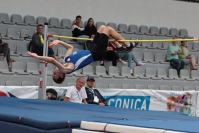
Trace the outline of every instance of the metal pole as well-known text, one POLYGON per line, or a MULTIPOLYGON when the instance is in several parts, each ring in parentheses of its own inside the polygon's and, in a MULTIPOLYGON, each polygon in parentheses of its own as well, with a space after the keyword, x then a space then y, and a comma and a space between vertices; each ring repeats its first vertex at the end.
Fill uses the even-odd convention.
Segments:
MULTIPOLYGON (((38 98, 41 99, 46 99, 46 91, 47 75, 47 63, 43 63, 43 71, 41 72, 42 76, 40 80, 40 85, 38 94, 38 98)), ((48 56, 48 41, 47 37, 48 31, 48 23, 45 23, 44 26, 44 37, 43 52, 43 56, 48 56)))

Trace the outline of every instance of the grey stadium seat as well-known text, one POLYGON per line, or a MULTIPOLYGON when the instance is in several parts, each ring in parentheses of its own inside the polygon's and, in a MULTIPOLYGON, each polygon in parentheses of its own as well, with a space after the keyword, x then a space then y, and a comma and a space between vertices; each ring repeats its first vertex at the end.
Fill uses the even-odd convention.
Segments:
POLYGON ((178 77, 176 69, 169 69, 169 78, 172 79, 178 79, 180 77, 178 77))
POLYGON ((49 27, 60 28, 60 23, 58 18, 52 17, 50 18, 49 19, 49 27))
POLYGON ((27 73, 29 73, 35 75, 39 75, 39 68, 37 63, 29 62, 27 62, 27 73))
POLYGON ((24 16, 24 20, 25 24, 32 26, 35 26, 36 25, 36 21, 34 16, 29 15, 25 15, 27 16, 24 16))
POLYGON ((22 56, 29 56, 25 53, 28 51, 27 49, 29 42, 27 41, 21 41, 17 42, 17 53, 22 56))
POLYGON ((23 86, 37 86, 37 83, 35 83, 32 81, 22 81, 21 84, 23 86))
POLYGON ((107 26, 109 26, 116 30, 117 30, 117 24, 112 22, 107 23, 107 26))
POLYGON ((153 79, 157 79, 156 73, 157 75, 157 71, 156 67, 146 67, 146 77, 152 78, 153 79))
POLYGON ((144 52, 143 56, 144 58, 143 57, 144 61, 145 62, 150 62, 150 63, 154 62, 154 54, 151 52, 146 52, 148 51, 144 52))
POLYGON ((109 69, 109 75, 113 77, 123 77, 119 75, 119 71, 118 67, 114 66, 109 66, 108 71, 109 69))
POLYGON ((129 25, 128 29, 129 33, 136 34, 138 33, 138 26, 136 25, 129 25))
POLYGON ((8 28, 7 31, 7 37, 14 40, 19 40, 20 38, 20 28, 18 27, 11 27, 13 28, 8 28))
POLYGON ((144 76, 146 75, 145 74, 146 70, 144 69, 146 69, 145 66, 141 66, 137 67, 134 67, 133 70, 133 76, 139 78, 143 79, 141 78, 148 78, 144 76))
POLYGON ((105 25, 105 22, 96 22, 96 26, 98 29, 101 25, 105 25))
POLYGON ((149 29, 149 34, 154 35, 158 35, 159 34, 159 30, 158 27, 154 26, 151 26, 149 29))
POLYGON ((188 33, 187 29, 180 29, 179 32, 179 36, 182 37, 188 37, 188 33))
POLYGON ((71 29, 72 23, 70 19, 62 19, 61 22, 61 27, 64 28, 71 29))
POLYGON ((23 62, 13 62, 12 64, 13 72, 15 72, 15 73, 24 75, 29 74, 25 72, 26 70, 26 64, 23 62))
POLYGON ((190 75, 189 70, 185 69, 181 69, 180 74, 180 79, 187 80, 191 79, 190 78, 190 75))
POLYGON ((9 19, 9 15, 6 13, 0 13, 0 23, 8 24, 12 24, 11 23, 9 19))
POLYGON ((0 72, 4 74, 13 74, 13 72, 9 72, 8 69, 8 67, 7 62, 3 61, 1 61, 0 64, 0 72))
POLYGON ((23 19, 21 15, 17 14, 12 14, 11 17, 11 22, 14 24, 21 25, 25 25, 25 22, 24 24, 23 19))
POLYGON ((87 65, 87 66, 83 68, 83 75, 88 75, 93 76, 94 74, 94 70, 93 65, 87 65))
POLYGON ((164 52, 155 52, 155 62, 160 63, 164 63, 166 60, 166 53, 164 52))
POLYGON ((128 33, 128 26, 125 24, 119 24, 118 26, 118 30, 119 32, 128 33))
POLYGON ((191 85, 187 85, 189 86, 185 86, 184 85, 183 90, 186 91, 196 90, 196 87, 191 85))
POLYGON ((21 86, 21 82, 17 81, 6 81, 5 84, 7 86, 21 86))
POLYGON ((38 18, 37 16, 37 24, 43 24, 47 22, 47 18, 43 16, 39 16, 38 18))
POLYGON ((160 90, 171 90, 171 87, 168 85, 160 85, 160 90))
POLYGON ((157 71, 157 77, 161 79, 169 79, 168 76, 168 69, 162 68, 158 68, 157 71))
POLYGON ((123 76, 129 78, 133 78, 133 76, 131 74, 129 67, 125 66, 122 66, 121 69, 121 76, 123 76))
POLYGON ((7 27, 3 26, 1 26, 0 29, 0 34, 3 39, 7 39, 7 27))
POLYGON ((112 76, 108 76, 106 72, 106 70, 104 66, 96 66, 96 75, 99 76, 106 77, 110 77, 112 76))
POLYGON ((149 34, 149 30, 148 26, 144 25, 141 25, 139 28, 139 33, 142 34, 149 34))
POLYGON ((122 85, 121 80, 117 80, 113 79, 114 80, 110 80, 109 84, 109 88, 116 88, 121 89, 122 87, 122 85))
POLYGON ((170 28, 169 31, 169 36, 173 36, 171 37, 175 36, 179 36, 178 29, 176 28, 170 28))
POLYGON ((168 28, 164 27, 161 27, 159 30, 159 35, 166 36, 170 33, 169 32, 168 28))
POLYGON ((194 80, 199 80, 199 71, 197 70, 192 70, 191 73, 191 78, 194 80))

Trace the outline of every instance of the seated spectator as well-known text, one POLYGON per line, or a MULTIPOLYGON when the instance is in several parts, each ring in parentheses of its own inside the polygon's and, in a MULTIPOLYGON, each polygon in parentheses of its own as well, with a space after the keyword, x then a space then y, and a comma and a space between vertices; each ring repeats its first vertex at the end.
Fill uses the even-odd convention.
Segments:
POLYGON ((81 24, 82 20, 81 22, 82 17, 79 15, 77 16, 76 17, 76 18, 73 23, 72 26, 72 36, 74 37, 78 37, 82 35, 85 35, 84 28, 81 27, 81 24))
POLYGON ((84 87, 83 87, 85 83, 84 79, 80 77, 81 78, 77 78, 76 81, 76 85, 74 86, 72 86, 68 88, 64 98, 64 101, 67 102, 83 103, 87 103, 86 100, 87 97, 86 92, 84 87))
POLYGON ((0 53, 3 53, 4 59, 6 56, 6 59, 8 66, 9 71, 12 71, 12 61, 14 60, 11 60, 10 55, 10 49, 8 45, 8 43, 3 42, 1 38, 0 40, 0 53))
MULTIPOLYGON (((43 55, 43 51, 44 39, 44 33, 43 35, 44 29, 44 25, 40 24, 38 24, 37 27, 36 32, 32 37, 32 39, 30 43, 29 50, 30 51, 34 53, 36 53, 41 56, 43 55)), ((48 56, 53 57, 54 57, 54 53, 53 49, 49 47, 48 50, 48 56)))
POLYGON ((135 66, 141 66, 145 64, 141 62, 138 62, 135 56, 132 51, 133 48, 136 47, 137 44, 133 44, 135 45, 131 48, 129 48, 121 47, 116 49, 117 53, 121 59, 122 59, 128 62, 128 67, 130 68, 131 74, 133 72, 133 68, 132 61, 137 65, 135 66))
POLYGON ((51 100, 57 100, 57 91, 51 88, 49 89, 47 89, 46 92, 46 99, 51 100))
POLYGON ((87 80, 87 84, 85 88, 87 95, 87 96, 86 100, 88 104, 97 104, 103 106, 107 105, 106 104, 106 101, 97 89, 94 89, 95 84, 95 80, 94 77, 90 76, 88 76, 87 80))
POLYGON ((190 53, 187 47, 187 43, 185 41, 181 41, 180 50, 179 54, 179 58, 181 59, 186 63, 187 62, 191 64, 191 69, 193 70, 197 70, 196 64, 196 60, 194 56, 190 53))
POLYGON ((89 18, 86 25, 84 30, 85 34, 86 35, 90 37, 90 38, 94 36, 97 32, 97 30, 94 24, 94 22, 93 18, 89 18))
MULTIPOLYGON (((178 70, 177 71, 178 76, 180 76, 180 70, 184 68, 185 62, 183 60, 179 59, 178 53, 179 55, 180 51, 180 48, 176 43, 174 40, 171 45, 168 46, 167 51, 167 61, 171 62, 170 63, 170 66, 174 69, 178 70)), ((173 39, 175 39, 174 37, 173 39)))
POLYGON ((116 46, 115 48, 114 44, 111 44, 114 42, 109 42, 109 45, 107 46, 107 50, 104 56, 104 61, 112 61, 112 65, 115 66, 117 66, 117 63, 118 61, 124 64, 126 64, 126 62, 122 60, 119 56, 116 51, 116 46))

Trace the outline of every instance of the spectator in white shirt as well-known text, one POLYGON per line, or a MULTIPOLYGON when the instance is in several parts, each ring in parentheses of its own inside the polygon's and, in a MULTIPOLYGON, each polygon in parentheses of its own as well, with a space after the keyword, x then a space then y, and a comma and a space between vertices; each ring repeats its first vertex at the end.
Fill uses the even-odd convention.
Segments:
POLYGON ((64 98, 64 101, 67 102, 83 103, 87 103, 86 101, 87 95, 84 87, 85 83, 85 80, 81 77, 79 78, 77 78, 76 81, 76 85, 74 86, 72 86, 68 88, 64 98))
POLYGON ((81 21, 82 17, 79 15, 77 16, 76 17, 76 18, 73 23, 72 26, 72 36, 74 37, 78 37, 82 35, 85 35, 84 29, 81 24, 82 23, 82 19, 81 21))

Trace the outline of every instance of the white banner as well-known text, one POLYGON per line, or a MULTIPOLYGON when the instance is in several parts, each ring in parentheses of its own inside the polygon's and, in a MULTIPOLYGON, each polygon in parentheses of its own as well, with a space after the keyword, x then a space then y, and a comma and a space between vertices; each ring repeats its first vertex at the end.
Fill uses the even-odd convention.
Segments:
MULTIPOLYGON (((181 112, 185 114, 195 116, 199 116, 199 102, 198 91, 175 91, 153 90, 121 89, 102 89, 100 90, 99 90, 103 96, 107 99, 108 105, 111 106, 118 108, 132 109, 141 110, 149 110, 166 111, 170 111, 181 112)), ((37 99, 38 97, 38 87, 36 86, 0 86, 0 96, 9 96, 21 98, 37 99)), ((56 90, 58 94, 59 98, 63 98, 68 87, 59 87, 49 86, 46 88, 52 88, 56 90)))

